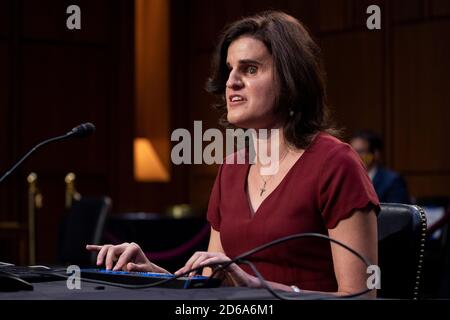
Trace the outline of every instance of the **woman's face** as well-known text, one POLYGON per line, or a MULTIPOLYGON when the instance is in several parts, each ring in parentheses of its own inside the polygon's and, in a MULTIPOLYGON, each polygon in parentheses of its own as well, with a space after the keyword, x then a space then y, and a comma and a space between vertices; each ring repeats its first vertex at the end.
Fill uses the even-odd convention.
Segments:
POLYGON ((228 49, 227 56, 227 64, 229 68, 229 76, 226 85, 227 117, 228 122, 242 128, 273 128, 279 125, 279 121, 274 111, 277 89, 274 73, 273 60, 271 55, 262 41, 253 38, 249 36, 242 36, 231 43, 228 49))

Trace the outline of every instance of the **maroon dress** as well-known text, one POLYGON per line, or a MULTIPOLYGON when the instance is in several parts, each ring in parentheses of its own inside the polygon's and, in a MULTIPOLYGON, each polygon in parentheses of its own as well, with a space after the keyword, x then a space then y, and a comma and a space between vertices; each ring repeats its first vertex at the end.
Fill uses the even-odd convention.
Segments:
MULTIPOLYGON (((334 229, 339 221, 348 218, 355 209, 362 209, 371 206, 379 212, 379 201, 361 160, 349 145, 325 133, 319 133, 272 193, 267 196, 253 216, 246 192, 246 183, 250 164, 225 164, 221 165, 213 187, 209 202, 207 217, 212 227, 219 232, 223 250, 228 257, 233 258, 253 248, 282 237, 298 233, 315 232, 328 235, 328 229, 334 229)), ((337 291, 337 284, 334 272, 330 245, 328 241, 315 238, 303 238, 277 245, 256 254, 249 258, 267 280, 290 285, 296 285, 302 289, 318 291, 337 291)), ((247 273, 254 274, 247 265, 240 265, 247 273)))

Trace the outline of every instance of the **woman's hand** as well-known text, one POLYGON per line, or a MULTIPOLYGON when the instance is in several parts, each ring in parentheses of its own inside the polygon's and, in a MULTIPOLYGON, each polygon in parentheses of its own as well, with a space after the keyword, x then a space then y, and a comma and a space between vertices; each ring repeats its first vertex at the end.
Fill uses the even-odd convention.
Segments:
MULTIPOLYGON (((220 271, 215 277, 222 278, 224 285, 233 286, 241 286, 257 288, 260 287, 260 283, 257 278, 248 274, 237 265, 233 263, 226 268, 220 271)), ((231 259, 224 254, 219 252, 196 252, 187 262, 184 267, 175 272, 175 275, 179 275, 185 273, 190 270, 210 264, 214 263, 218 263, 218 265, 210 267, 213 271, 222 264, 229 262, 231 259)), ((195 275, 196 272, 191 272, 189 276, 195 275)))
POLYGON ((119 245, 87 245, 86 249, 90 251, 96 251, 98 252, 96 264, 99 266, 105 264, 106 269, 116 271, 120 270, 127 271, 152 272, 161 273, 169 273, 168 271, 154 264, 149 261, 140 247, 135 243, 124 243, 119 245))

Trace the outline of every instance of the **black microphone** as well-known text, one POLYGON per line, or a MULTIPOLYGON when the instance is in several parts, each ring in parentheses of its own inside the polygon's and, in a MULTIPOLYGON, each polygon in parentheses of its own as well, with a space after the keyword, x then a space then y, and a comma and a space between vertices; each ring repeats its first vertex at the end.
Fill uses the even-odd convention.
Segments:
POLYGON ((51 138, 39 143, 26 154, 9 170, 0 178, 0 183, 2 183, 15 169, 33 153, 38 149, 43 146, 53 142, 59 141, 74 137, 80 137, 80 138, 89 136, 95 132, 95 126, 91 123, 88 122, 75 127, 64 135, 59 136, 51 138))
POLYGON ((95 126, 91 123, 88 122, 77 126, 75 127, 70 131, 66 134, 74 137, 85 137, 90 135, 94 133, 95 131, 95 126))

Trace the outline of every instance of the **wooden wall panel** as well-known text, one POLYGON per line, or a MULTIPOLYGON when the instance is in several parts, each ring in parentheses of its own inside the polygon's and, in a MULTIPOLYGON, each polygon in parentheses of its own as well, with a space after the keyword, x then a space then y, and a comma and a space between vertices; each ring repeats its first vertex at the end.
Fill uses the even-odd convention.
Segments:
POLYGON ((107 97, 111 94, 108 66, 108 56, 104 49, 53 46, 32 44, 23 47, 23 62, 22 73, 23 85, 21 103, 24 116, 20 125, 23 133, 20 144, 23 152, 42 139, 65 133, 76 125, 89 121, 95 124, 97 128, 96 132, 93 136, 83 139, 76 139, 49 146, 34 156, 27 169, 36 167, 45 172, 63 172, 69 170, 80 171, 84 173, 106 174, 107 149, 109 144, 108 135, 109 126, 108 121, 107 97))
POLYGON ((392 10, 393 22, 399 23, 413 20, 417 20, 423 18, 425 14, 425 4, 424 0, 388 0, 391 6, 392 6, 392 10))
POLYGON ((450 16, 450 1, 446 0, 431 0, 431 11, 432 15, 437 17, 448 16, 446 17, 450 16))
POLYGON ((189 22, 190 38, 190 49, 193 51, 210 51, 214 46, 222 30, 230 23, 244 16, 251 15, 268 10, 282 10, 300 18, 305 22, 312 21, 311 16, 311 9, 313 6, 309 2, 297 1, 293 2, 288 0, 278 1, 273 0, 255 1, 232 0, 224 2, 218 1, 197 0, 191 2, 187 9, 189 22))
POLYGON ((11 13, 10 15, 11 9, 11 1, 9 0, 2 0, 4 1, 0 1, 0 37, 8 35, 10 31, 10 25, 11 21, 10 19, 11 13))
POLYGON ((287 1, 286 5, 288 8, 286 12, 292 15, 298 19, 312 32, 314 37, 317 37, 320 29, 319 27, 318 18, 317 6, 316 2, 306 1, 287 1))
MULTIPOLYGON (((270 10, 278 10, 286 12, 290 14, 294 14, 298 13, 298 6, 301 5, 302 1, 298 1, 295 3, 291 1, 287 0, 280 0, 276 1, 272 0, 247 0, 243 1, 242 0, 243 12, 244 15, 251 15, 256 13, 265 11, 270 10)), ((233 21, 241 16, 235 14, 232 18, 233 21)))
POLYGON ((8 131, 9 123, 8 125, 9 115, 10 115, 8 106, 9 106, 9 70, 10 61, 9 57, 8 46, 1 42, 0 43, 0 70, 2 70, 0 73, 0 149, 0 171, 3 171, 7 165, 7 162, 9 162, 8 149, 8 131))
POLYGON ((448 132, 450 117, 450 93, 449 89, 450 73, 450 43, 442 35, 450 34, 450 21, 440 21, 399 27, 394 30, 394 68, 393 72, 394 86, 394 133, 395 167, 403 171, 421 172, 426 171, 436 172, 450 171, 450 141, 448 137, 448 132))
POLYGON ((435 174, 419 174, 421 173, 416 174, 412 173, 405 175, 410 194, 416 198, 423 198, 441 196, 450 196, 450 174, 443 172, 439 172, 435 174))
POLYGON ((0 220, 7 219, 13 224, 3 224, 0 231, 5 245, 0 247, 0 255, 5 261, 26 264, 26 242, 17 243, 17 239, 26 239, 27 203, 26 176, 32 170, 37 172, 39 186, 44 198, 44 205, 37 218, 37 261, 44 263, 54 263, 59 220, 64 211, 64 175, 73 170, 77 175, 77 188, 84 196, 108 195, 112 197, 116 213, 133 206, 134 181, 132 175, 132 144, 134 133, 133 92, 133 33, 134 9, 133 2, 120 0, 108 1, 64 1, 50 0, 43 2, 24 0, 20 1, 0 1, 0 29, 6 25, 11 27, 11 39, 0 37, 0 161, 2 167, 6 158, 9 164, 38 142, 46 138, 65 133, 74 126, 86 121, 92 121, 97 127, 96 133, 87 139, 67 141, 45 147, 28 160, 0 189, 0 220), (81 7, 81 31, 69 31, 66 27, 66 6, 76 3, 81 7), (3 11, 5 3, 13 5, 6 19, 3 11), (9 135, 4 134, 9 125, 9 135), (4 145, 7 138, 10 147, 4 145))
MULTIPOLYGON (((8 49, 10 48, 2 42, 0 42, 0 70, 2 70, 0 73, 0 176, 7 170, 11 164, 10 151, 10 141, 9 143, 10 135, 9 130, 10 126, 9 121, 10 117, 9 106, 9 78, 10 72, 9 66, 10 62, 8 49)), ((0 185, 0 221, 7 220, 10 216, 7 199, 9 198, 7 185, 0 185)))
POLYGON ((193 62, 190 66, 190 74, 192 74, 192 80, 189 84, 190 93, 189 100, 190 104, 193 106, 190 119, 191 123, 195 120, 201 120, 205 122, 205 127, 217 127, 218 125, 217 121, 219 113, 214 109, 212 108, 212 104, 216 101, 212 95, 206 92, 205 87, 208 78, 210 74, 210 63, 212 55, 212 52, 206 52, 204 53, 200 53, 192 58, 193 62))
POLYGON ((212 50, 216 42, 214 42, 221 31, 233 15, 238 15, 242 10, 242 5, 241 1, 233 0, 227 3, 220 1, 197 0, 192 2, 188 10, 189 14, 188 20, 190 45, 189 46, 191 52, 207 51, 208 52, 212 50))
MULTIPOLYGON (((211 54, 206 52, 199 54, 193 58, 193 62, 190 67, 190 74, 193 75, 189 85, 190 91, 189 99, 190 111, 190 120, 189 129, 193 134, 193 121, 202 121, 203 132, 210 128, 215 128, 223 130, 222 126, 218 122, 220 113, 211 106, 216 101, 213 96, 206 92, 205 87, 206 80, 210 73, 210 64, 208 63, 211 59, 211 54)), ((201 207, 206 207, 209 196, 209 191, 212 185, 211 179, 213 179, 217 170, 216 166, 202 165, 191 165, 190 168, 190 195, 192 203, 196 206, 201 207)), ((204 147, 210 143, 206 141, 203 146, 204 147)))
POLYGON ((382 35, 378 32, 365 31, 341 34, 322 38, 320 42, 323 51, 328 79, 329 102, 338 125, 344 127, 345 133, 350 134, 356 129, 369 128, 383 134, 383 72, 382 35))
POLYGON ((110 51, 112 63, 108 68, 111 72, 112 90, 108 107, 111 112, 109 129, 107 138, 109 142, 108 156, 111 164, 108 176, 108 188, 107 193, 112 197, 114 213, 122 212, 134 206, 135 187, 133 173, 133 140, 135 132, 135 115, 133 108, 135 102, 134 97, 135 90, 134 55, 134 4, 130 1, 119 0, 113 7, 111 15, 111 32, 112 37, 110 51))
POLYGON ((318 20, 319 32, 326 32, 342 30, 350 26, 350 15, 351 13, 349 4, 349 0, 318 0, 316 7, 318 20))

